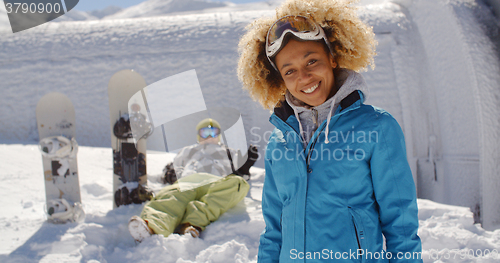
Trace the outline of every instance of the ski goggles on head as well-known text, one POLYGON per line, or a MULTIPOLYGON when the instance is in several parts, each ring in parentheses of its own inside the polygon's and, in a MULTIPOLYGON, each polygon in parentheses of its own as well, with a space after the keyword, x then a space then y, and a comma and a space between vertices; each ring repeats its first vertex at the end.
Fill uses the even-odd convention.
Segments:
POLYGON ((214 138, 218 136, 220 133, 220 129, 216 127, 204 127, 206 128, 202 128, 198 131, 198 135, 202 138, 205 139, 209 137, 210 136, 214 138))
POLYGON ((275 21, 268 31, 266 39, 266 55, 273 68, 278 71, 278 70, 272 59, 283 47, 285 36, 290 34, 302 40, 319 40, 323 39, 330 50, 330 44, 322 28, 316 23, 307 17, 301 16, 285 16, 275 21))

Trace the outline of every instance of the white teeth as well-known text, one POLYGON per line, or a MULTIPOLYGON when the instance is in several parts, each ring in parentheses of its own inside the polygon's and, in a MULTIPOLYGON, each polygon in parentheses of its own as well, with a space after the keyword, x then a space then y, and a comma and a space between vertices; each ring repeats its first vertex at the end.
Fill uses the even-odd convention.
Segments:
POLYGON ((319 83, 315 85, 308 89, 302 91, 307 94, 314 92, 319 85, 319 83))

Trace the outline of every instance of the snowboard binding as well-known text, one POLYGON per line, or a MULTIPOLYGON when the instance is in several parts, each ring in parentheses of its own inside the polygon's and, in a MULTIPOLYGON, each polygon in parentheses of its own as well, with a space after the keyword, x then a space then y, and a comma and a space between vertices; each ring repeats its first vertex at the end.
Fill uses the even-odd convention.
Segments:
MULTIPOLYGON (((131 138, 133 138, 137 141, 143 138, 147 138, 152 134, 154 130, 153 126, 146 117, 146 116, 137 110, 132 112, 131 114, 126 113, 122 114, 115 124, 113 128, 113 132, 115 136, 119 139, 124 140, 131 138)), ((139 107, 136 103, 133 106, 139 107)))
POLYGON ((64 176, 65 178, 70 175, 70 169, 69 158, 75 158, 78 150, 78 145, 75 139, 73 137, 71 140, 63 136, 52 136, 41 139, 39 144, 39 148, 43 156, 44 156, 52 160, 51 163, 52 176, 64 176))
POLYGON ((113 169, 115 174, 120 176, 121 183, 134 182, 139 181, 140 177, 146 174, 146 158, 144 154, 138 152, 133 143, 127 143, 123 142, 125 143, 121 143, 121 151, 113 151, 114 160, 113 164, 113 169))
POLYGON ((133 137, 137 140, 148 137, 152 134, 154 130, 153 126, 149 120, 147 120, 146 116, 140 112, 139 111, 140 107, 136 104, 134 104, 136 111, 133 111, 129 116, 129 123, 132 131, 133 137))
POLYGON ((154 192, 146 186, 140 184, 139 183, 137 187, 130 191, 128 187, 124 186, 118 189, 115 193, 114 197, 116 206, 118 207, 122 205, 128 205, 133 203, 136 204, 140 204, 144 202, 148 201, 154 198, 155 196, 154 192))
POLYGON ((39 144, 39 148, 43 156, 50 158, 63 158, 72 157, 76 156, 78 149, 78 145, 75 139, 73 137, 71 140, 63 136, 52 136, 41 139, 39 144))
POLYGON ((48 221, 56 224, 60 224, 69 222, 72 223, 76 222, 78 223, 83 222, 85 218, 85 214, 81 204, 77 202, 73 205, 70 205, 67 200, 63 199, 53 199, 48 202, 46 209, 47 216, 48 221))
POLYGON ((113 132, 115 136, 119 139, 126 139, 131 138, 133 137, 130 125, 130 121, 128 113, 124 113, 118 120, 115 124, 113 128, 113 132))

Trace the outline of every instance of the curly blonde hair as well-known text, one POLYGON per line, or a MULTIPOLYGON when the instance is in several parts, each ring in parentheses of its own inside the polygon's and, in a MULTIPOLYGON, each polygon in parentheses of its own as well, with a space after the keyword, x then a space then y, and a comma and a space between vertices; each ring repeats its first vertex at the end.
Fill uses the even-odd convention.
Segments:
POLYGON ((252 98, 258 101, 265 108, 271 110, 282 102, 287 89, 279 73, 275 71, 267 59, 265 51, 265 43, 268 30, 277 19, 289 15, 297 15, 309 17, 323 28, 331 44, 333 54, 339 67, 359 71, 370 65, 373 69, 376 43, 372 28, 363 23, 357 15, 354 4, 358 0, 288 0, 276 9, 276 17, 258 19, 246 27, 247 32, 240 40, 238 49, 240 56, 238 64, 238 77, 243 84, 243 88, 248 90, 252 98))

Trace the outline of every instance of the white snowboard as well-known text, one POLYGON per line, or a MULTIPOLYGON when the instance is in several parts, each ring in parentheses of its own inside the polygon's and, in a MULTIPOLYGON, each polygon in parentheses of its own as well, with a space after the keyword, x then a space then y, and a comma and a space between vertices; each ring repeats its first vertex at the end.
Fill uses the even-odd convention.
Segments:
MULTIPOLYGON (((53 200, 64 199, 70 205, 74 207, 76 204, 80 205, 81 199, 78 172, 76 155, 77 145, 74 139, 75 148, 74 155, 59 157, 48 157, 42 153, 42 158, 44 175, 47 209, 53 200)), ((40 141, 45 140, 50 137, 57 136, 61 136, 65 138, 69 141, 75 137, 75 113, 73 105, 69 98, 60 93, 55 92, 47 94, 41 98, 37 105, 36 110, 37 125, 39 134, 40 141)))
POLYGON ((116 138, 114 131, 115 125, 124 114, 130 114, 131 122, 135 113, 139 114, 147 119, 147 112, 143 101, 134 102, 133 95, 142 89, 146 87, 146 83, 140 74, 132 70, 123 70, 114 74, 111 78, 108 85, 108 93, 110 117, 111 145, 113 149, 114 166, 113 173, 113 190, 114 196, 113 207, 115 208, 121 204, 117 204, 116 195, 119 190, 126 186, 130 192, 139 184, 144 186, 147 184, 146 161, 146 141, 145 137, 139 138, 116 138), (133 160, 135 154, 139 159, 133 160), (131 110, 129 112, 129 102, 131 106, 131 110), (131 112, 133 108, 136 112, 131 112))

